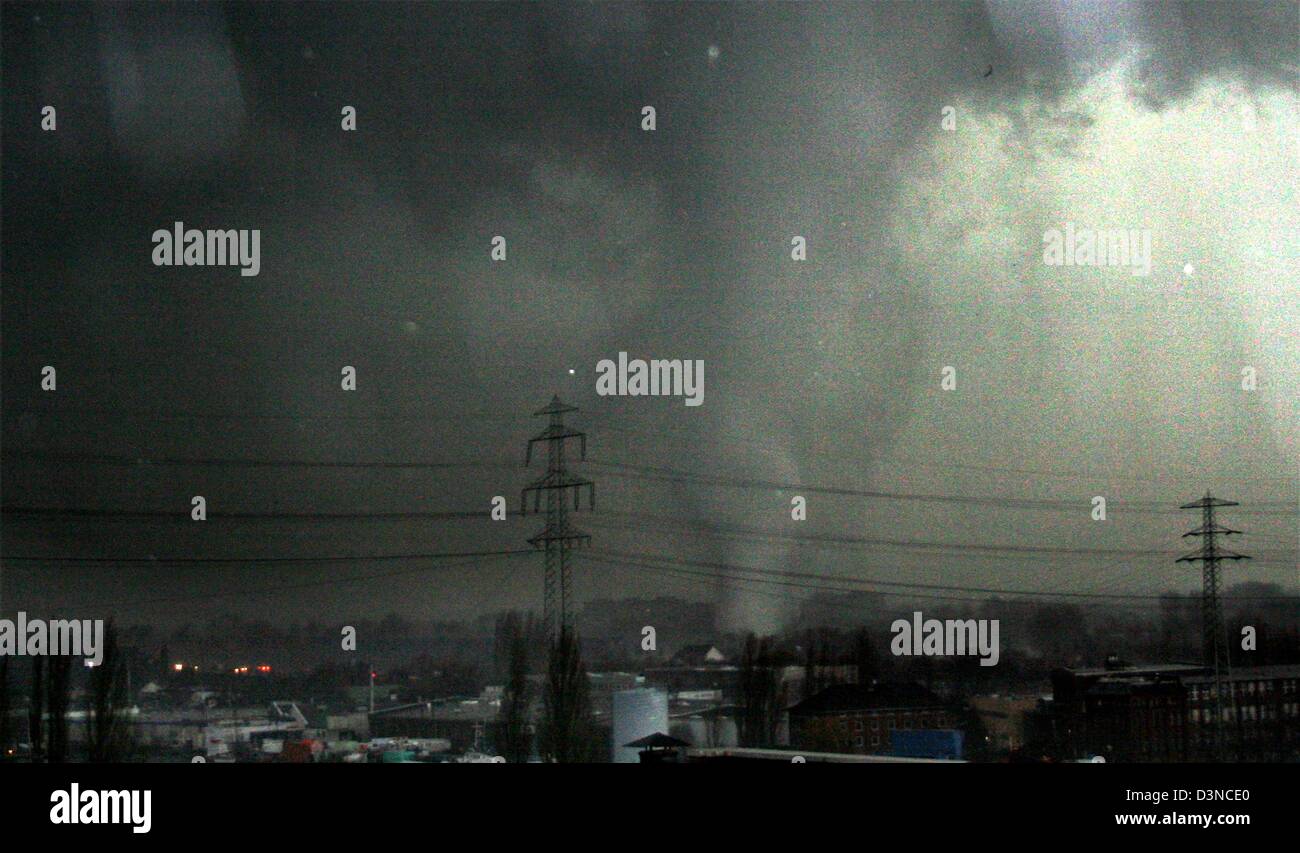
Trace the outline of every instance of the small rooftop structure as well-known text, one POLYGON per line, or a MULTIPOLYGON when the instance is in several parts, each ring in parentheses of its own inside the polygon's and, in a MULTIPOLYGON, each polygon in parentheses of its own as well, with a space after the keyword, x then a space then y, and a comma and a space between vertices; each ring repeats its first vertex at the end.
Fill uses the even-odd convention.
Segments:
POLYGON ((642 764, 659 763, 675 763, 680 761, 679 749, 690 746, 686 742, 661 732, 656 732, 648 736, 637 739, 624 745, 628 748, 640 748, 639 758, 642 764))
POLYGON ((711 644, 695 644, 682 647, 671 659, 672 666, 694 666, 721 665, 727 662, 726 656, 715 646, 711 644))
POLYGON ((671 749, 690 746, 689 743, 661 732, 657 732, 650 735, 630 742, 623 746, 631 748, 656 749, 671 749))

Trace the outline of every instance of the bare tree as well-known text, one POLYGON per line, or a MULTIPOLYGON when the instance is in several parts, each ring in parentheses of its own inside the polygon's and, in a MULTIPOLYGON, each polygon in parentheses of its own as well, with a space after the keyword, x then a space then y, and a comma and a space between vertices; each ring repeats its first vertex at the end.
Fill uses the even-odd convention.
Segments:
POLYGON ((750 747, 771 746, 775 741, 777 728, 780 721, 780 688, 772 638, 766 637, 760 639, 751 633, 746 638, 739 671, 740 709, 738 724, 738 738, 741 746, 750 747))
POLYGON ((66 655, 56 655, 49 658, 49 669, 47 686, 48 722, 46 760, 50 763, 62 763, 67 759, 68 736, 68 726, 67 717, 70 701, 70 678, 72 658, 66 655))
POLYGON ((506 680, 501 716, 501 725, 504 757, 511 763, 526 763, 532 748, 529 726, 530 693, 527 630, 518 613, 512 611, 498 620, 496 659, 504 664, 506 680))
POLYGON ((853 640, 853 654, 858 684, 869 685, 877 676, 879 666, 875 650, 872 645, 866 628, 862 627, 855 632, 853 640))
POLYGON ((827 628, 809 629, 805 632, 804 684, 801 697, 806 699, 841 681, 838 666, 832 666, 832 638, 827 628))
POLYGON ((32 677, 30 699, 28 711, 28 732, 32 763, 41 763, 44 759, 44 734, 43 721, 45 706, 44 667, 44 656, 35 656, 32 660, 32 677))
POLYGON ((88 761, 98 763, 119 761, 124 758, 129 745, 128 731, 125 724, 124 711, 129 699, 126 688, 125 663, 117 641, 117 630, 111 619, 105 627, 102 662, 93 670, 88 698, 87 731, 88 761))
POLYGON ((589 760, 592 752, 592 726, 588 678, 581 657, 579 640, 571 627, 563 625, 558 640, 550 647, 542 724, 539 736, 539 748, 544 758, 559 763, 575 763, 589 760))
POLYGON ((493 653, 493 683, 503 683, 508 680, 509 674, 511 643, 513 636, 519 629, 519 612, 513 610, 500 613, 497 617, 494 624, 493 653))
POLYGON ((815 695, 821 689, 819 665, 820 659, 818 650, 819 640, 817 633, 814 629, 808 629, 805 634, 805 649, 803 698, 807 699, 815 695))
POLYGON ((11 741, 10 706, 10 699, 8 679, 9 661, 9 656, 0 656, 0 763, 7 759, 11 741))

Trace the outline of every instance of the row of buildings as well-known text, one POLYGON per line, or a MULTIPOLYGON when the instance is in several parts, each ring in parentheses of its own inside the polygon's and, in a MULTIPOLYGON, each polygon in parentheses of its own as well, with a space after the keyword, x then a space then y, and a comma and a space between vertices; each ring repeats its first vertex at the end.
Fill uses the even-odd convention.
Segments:
POLYGON ((1099 755, 1107 760, 1134 762, 1175 762, 1225 760, 1277 762, 1300 760, 1300 664, 1235 669, 1224 677, 1225 695, 1219 702, 1212 670, 1198 665, 1130 666, 1113 660, 1104 667, 1095 669, 1062 669, 1052 673, 1052 700, 1041 720, 1048 730, 1040 734, 1069 755, 1099 755))
MULTIPOLYGON (((852 667, 825 673, 836 682, 784 707, 772 746, 809 753, 906 758, 1056 761, 1166 762, 1229 761, 1300 762, 1300 665, 1284 665, 1238 668, 1224 676, 1224 700, 1217 703, 1214 672, 1197 664, 1132 665, 1113 657, 1099 668, 1062 668, 1051 673, 1051 692, 1033 696, 947 696, 912 682, 856 682, 852 667)), ((713 659, 645 674, 650 687, 664 690, 671 713, 667 733, 702 750, 734 747, 738 708, 725 700, 734 696, 737 671, 712 649, 713 659)), ((789 667, 780 674, 784 695, 804 695, 801 667, 789 667)))
MULTIPOLYGON (((859 680, 855 667, 819 667, 817 688, 807 689, 804 666, 775 667, 771 709, 758 737, 743 695, 741 670, 713 645, 683 648, 668 665, 639 672, 589 673, 595 731, 591 753, 616 761, 638 761, 640 750, 625 745, 656 734, 686 745, 679 760, 734 760, 747 748, 749 757, 805 755, 907 760, 984 760, 1178 762, 1221 760, 1283 762, 1300 761, 1300 665, 1239 668, 1226 677, 1225 701, 1217 702, 1213 672, 1194 664, 1132 665, 1112 658, 1099 668, 1059 669, 1051 674, 1051 693, 1031 696, 960 696, 906 681, 859 680)), ((148 683, 126 717, 140 758, 267 751, 266 743, 299 739, 346 745, 396 739, 440 744, 449 757, 498 753, 503 689, 489 686, 477 695, 430 699, 405 695, 397 686, 371 689, 358 687, 346 707, 330 707, 309 701, 256 704, 221 700, 221 692, 148 683)), ((70 737, 75 742, 84 734, 84 711, 72 711, 70 737)), ((22 731, 22 709, 11 708, 11 732, 22 731)), ((540 716, 541 683, 537 683, 532 718, 540 716)))

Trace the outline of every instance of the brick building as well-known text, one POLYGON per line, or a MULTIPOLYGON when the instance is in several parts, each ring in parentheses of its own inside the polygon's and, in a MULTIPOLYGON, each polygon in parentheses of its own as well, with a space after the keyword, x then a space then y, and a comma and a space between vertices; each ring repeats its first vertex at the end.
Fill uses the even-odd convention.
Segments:
POLYGON ((892 751, 891 733, 895 730, 951 729, 958 717, 953 708, 921 685, 904 682, 873 682, 867 685, 843 684, 829 687, 789 709, 790 745, 794 748, 817 752, 830 752, 866 755, 886 755, 892 751))
POLYGON ((1246 761, 1285 761, 1300 758, 1300 697, 1297 693, 1300 665, 1237 668, 1226 678, 1230 698, 1223 711, 1224 737, 1228 745, 1225 755, 1215 755, 1213 719, 1213 675, 1206 667, 1187 664, 1130 666, 1114 661, 1102 669, 1058 670, 1053 673, 1053 710, 1059 751, 1066 760, 1102 756, 1109 761, 1156 762, 1206 761, 1220 757, 1246 761))

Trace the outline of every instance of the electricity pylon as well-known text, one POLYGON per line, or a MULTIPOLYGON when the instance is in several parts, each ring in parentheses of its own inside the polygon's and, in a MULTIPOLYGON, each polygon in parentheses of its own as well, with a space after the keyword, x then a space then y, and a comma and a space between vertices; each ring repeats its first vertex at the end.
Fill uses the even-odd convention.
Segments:
POLYGON ((1221 580, 1218 565, 1221 560, 1245 560, 1251 557, 1219 548, 1216 542, 1216 535, 1234 535, 1242 532, 1219 526, 1214 521, 1215 507, 1239 506, 1239 503, 1215 499, 1208 491, 1203 499, 1179 507, 1185 509, 1201 508, 1202 512, 1202 523, 1200 527, 1184 534, 1183 537, 1202 536, 1201 549, 1178 558, 1176 562, 1202 562, 1203 584, 1201 603, 1203 656, 1205 665, 1214 671, 1214 738, 1217 751, 1222 758, 1223 739, 1222 735, 1225 692, 1223 673, 1230 670, 1227 639, 1223 622, 1219 593, 1221 580))
POLYGON ((525 487, 521 493, 521 514, 527 514, 527 493, 534 492, 534 511, 539 511, 542 492, 546 493, 546 527, 527 541, 535 547, 545 549, 544 618, 549 642, 554 644, 562 628, 570 625, 571 581, 568 551, 589 541, 591 536, 570 526, 567 519, 565 490, 572 489, 575 512, 579 507, 581 490, 584 486, 589 488, 589 509, 594 509, 594 482, 569 474, 565 467, 565 441, 576 437, 580 442, 580 458, 585 458, 586 435, 563 424, 563 414, 579 410, 564 404, 555 395, 549 405, 536 412, 534 416, 549 415, 549 424, 545 430, 528 441, 525 465, 530 465, 533 444, 546 441, 548 464, 546 474, 525 487))

